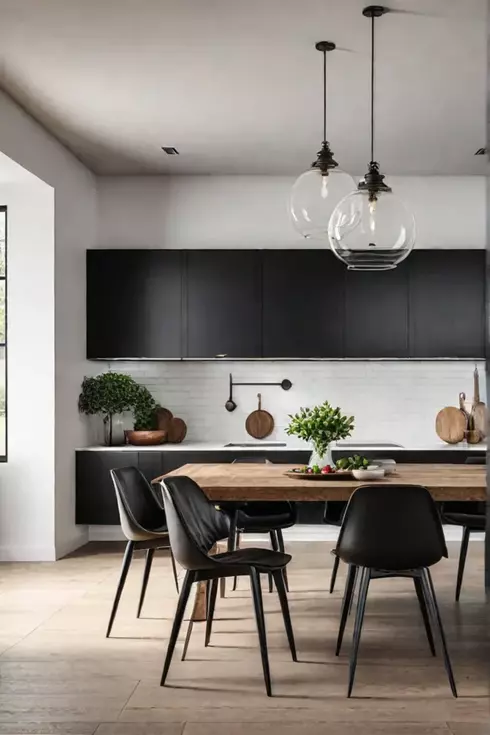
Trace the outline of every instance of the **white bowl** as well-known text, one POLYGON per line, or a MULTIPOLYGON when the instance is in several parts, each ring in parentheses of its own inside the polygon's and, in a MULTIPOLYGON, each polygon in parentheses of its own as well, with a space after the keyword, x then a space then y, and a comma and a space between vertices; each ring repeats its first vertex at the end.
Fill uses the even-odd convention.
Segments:
POLYGON ((353 475, 355 479, 360 480, 377 480, 382 479, 385 475, 385 469, 381 467, 375 466, 370 466, 366 469, 356 469, 352 470, 353 475))
POLYGON ((377 459, 373 460, 373 464, 377 465, 385 470, 385 475, 390 475, 396 473, 396 461, 392 459, 377 459))

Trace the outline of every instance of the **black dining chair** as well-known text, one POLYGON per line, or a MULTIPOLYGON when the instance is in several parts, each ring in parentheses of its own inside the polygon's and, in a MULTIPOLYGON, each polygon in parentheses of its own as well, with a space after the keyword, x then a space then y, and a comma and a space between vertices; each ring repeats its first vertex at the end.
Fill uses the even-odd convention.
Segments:
MULTIPOLYGON (((247 533, 265 533, 269 534, 272 549, 276 551, 285 552, 283 530, 297 524, 297 511, 296 504, 288 501, 253 501, 243 503, 233 506, 228 504, 225 509, 231 517, 235 516, 230 525, 230 533, 233 533, 233 527, 236 526, 236 532, 233 539, 229 541, 229 549, 239 548, 242 534, 247 533)), ((256 456, 254 457, 241 457, 234 460, 233 464, 241 463, 260 464, 273 464, 266 458, 256 456)), ((286 588, 289 592, 287 573, 285 567, 284 574, 286 588)), ((272 592, 272 578, 269 576, 269 592, 272 592)), ((233 584, 233 590, 236 590, 237 578, 235 578, 233 584)))
MULTIPOLYGON (((455 600, 459 602, 464 574, 469 541, 472 533, 479 532, 484 532, 486 527, 486 513, 485 502, 457 501, 443 503, 442 508, 442 514, 443 522, 448 524, 461 526, 463 531, 458 566, 455 595, 455 600)), ((478 465, 485 465, 486 461, 485 457, 467 457, 465 464, 478 465)))
POLYGON ((435 656, 435 650, 432 629, 438 628, 443 652, 444 662, 452 693, 458 697, 441 617, 429 568, 448 555, 440 516, 434 500, 427 489, 421 486, 401 485, 371 485, 359 487, 352 495, 346 510, 336 549, 336 555, 349 566, 342 608, 336 652, 339 656, 356 578, 360 574, 360 582, 349 669, 348 698, 352 694, 362 628, 369 586, 372 579, 395 577, 412 577, 431 650, 435 656))
POLYGON ((143 606, 155 551, 159 549, 169 549, 175 583, 178 593, 179 587, 175 561, 170 546, 164 509, 155 492, 142 473, 135 467, 130 466, 109 471, 114 485, 122 530, 127 540, 120 577, 105 637, 110 635, 133 556, 134 550, 147 550, 141 590, 137 612, 138 619, 143 606))
POLYGON ((208 585, 206 630, 205 637, 207 644, 210 638, 219 579, 237 576, 249 576, 251 584, 263 671, 267 695, 271 697, 271 682, 260 578, 261 573, 272 574, 277 590, 285 625, 286 632, 293 660, 297 661, 295 645, 283 575, 283 571, 292 558, 289 554, 267 549, 249 548, 212 555, 208 554, 218 540, 224 537, 224 530, 228 530, 229 520, 224 512, 220 511, 207 498, 197 483, 185 476, 165 478, 162 483, 163 493, 171 546, 176 559, 186 572, 168 645, 161 681, 161 686, 165 683, 184 615, 186 606, 193 583, 206 581, 208 585))

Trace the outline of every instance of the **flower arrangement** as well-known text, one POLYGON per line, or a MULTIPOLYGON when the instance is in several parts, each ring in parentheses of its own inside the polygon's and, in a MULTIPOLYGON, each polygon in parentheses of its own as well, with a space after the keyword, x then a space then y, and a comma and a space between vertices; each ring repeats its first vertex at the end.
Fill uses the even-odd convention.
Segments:
POLYGON ((295 415, 289 415, 290 421, 286 431, 287 435, 295 435, 304 440, 312 443, 317 456, 321 459, 326 455, 332 442, 349 437, 354 429, 354 417, 344 415, 339 407, 333 408, 329 402, 325 402, 312 408, 302 408, 295 415))

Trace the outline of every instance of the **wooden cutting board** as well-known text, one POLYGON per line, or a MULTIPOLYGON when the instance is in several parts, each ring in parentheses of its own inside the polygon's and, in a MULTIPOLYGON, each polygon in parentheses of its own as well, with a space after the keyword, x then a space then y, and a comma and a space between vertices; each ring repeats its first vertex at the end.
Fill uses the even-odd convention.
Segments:
POLYGON ((187 427, 183 419, 174 417, 168 423, 167 433, 168 431, 167 440, 170 443, 178 443, 182 442, 186 435, 187 431, 187 427))
POLYGON ((436 432, 443 441, 450 444, 456 444, 464 439, 467 422, 466 417, 459 408, 450 406, 444 408, 437 414, 435 426, 436 432))
POLYGON ((270 435, 274 428, 274 420, 272 416, 269 412, 262 409, 261 404, 261 394, 258 394, 258 409, 254 411, 247 417, 245 426, 248 434, 254 438, 259 439, 263 439, 270 435))
POLYGON ((157 416, 157 421, 158 429, 168 431, 169 424, 173 418, 173 415, 171 411, 163 407, 159 407, 156 412, 157 416))
POLYGON ((488 416, 487 408, 485 403, 480 400, 479 379, 478 369, 475 365, 474 376, 474 393, 472 413, 473 419, 474 427, 480 434, 481 439, 485 439, 487 434, 488 416))

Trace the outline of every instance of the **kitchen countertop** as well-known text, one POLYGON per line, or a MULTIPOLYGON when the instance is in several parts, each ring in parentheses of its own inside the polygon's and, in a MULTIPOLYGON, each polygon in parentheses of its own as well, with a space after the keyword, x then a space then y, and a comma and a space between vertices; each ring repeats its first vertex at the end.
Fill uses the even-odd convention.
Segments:
MULTIPOLYGON (((258 443, 247 446, 227 446, 221 442, 197 442, 185 441, 179 444, 171 444, 167 443, 153 446, 142 446, 130 445, 110 446, 100 445, 77 448, 77 451, 186 451, 222 451, 235 453, 249 451, 312 451, 306 444, 298 444, 274 445, 270 443, 266 446, 262 446, 258 443)), ((398 447, 381 445, 351 445, 347 447, 334 447, 332 451, 350 451, 348 453, 366 451, 378 451, 386 449, 387 452, 422 451, 452 451, 459 450, 469 452, 486 452, 487 448, 486 443, 470 444, 463 442, 453 445, 442 443, 436 443, 425 446, 412 446, 398 447)))

